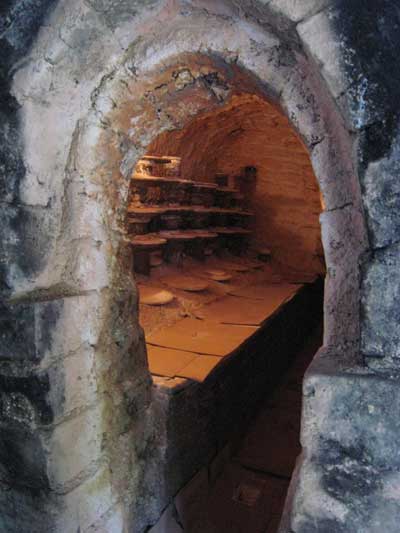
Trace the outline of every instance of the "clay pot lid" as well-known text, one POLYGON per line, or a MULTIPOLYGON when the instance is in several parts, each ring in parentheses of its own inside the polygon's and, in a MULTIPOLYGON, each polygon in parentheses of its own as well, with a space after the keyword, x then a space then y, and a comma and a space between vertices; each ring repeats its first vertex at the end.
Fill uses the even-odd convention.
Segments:
POLYGON ((174 299, 174 295, 170 292, 164 289, 154 287, 142 286, 139 289, 139 299, 140 303, 148 305, 166 305, 174 299))
POLYGON ((205 271, 205 274, 211 279, 215 281, 228 281, 232 279, 232 275, 227 272, 223 270, 214 269, 210 269, 205 271))
POLYGON ((208 288, 208 283, 202 279, 192 276, 184 275, 170 276, 165 278, 164 277, 162 281, 171 287, 178 289, 183 290, 190 292, 202 292, 208 288))
POLYGON ((135 248, 151 248, 159 246, 166 244, 166 239, 154 236, 148 235, 140 235, 135 237, 130 241, 135 248))

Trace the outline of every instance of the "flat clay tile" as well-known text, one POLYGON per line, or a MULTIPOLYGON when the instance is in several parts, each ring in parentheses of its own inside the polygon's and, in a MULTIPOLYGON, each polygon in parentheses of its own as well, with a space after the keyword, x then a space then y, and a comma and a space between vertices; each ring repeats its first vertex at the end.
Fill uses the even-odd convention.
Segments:
POLYGON ((223 357, 232 353, 257 331, 257 327, 220 324, 191 318, 185 318, 167 329, 152 333, 147 338, 148 344, 203 354, 212 355, 223 357))
POLYGON ((194 358, 188 365, 181 369, 177 372, 177 376, 186 378, 191 379, 195 381, 202 382, 210 373, 220 362, 222 358, 208 355, 200 355, 194 358))
POLYGON ((199 356, 193 353, 155 346, 147 345, 147 351, 150 373, 161 376, 174 377, 178 375, 181 377, 186 377, 178 372, 185 367, 199 356))
POLYGON ((229 290, 230 295, 246 298, 260 300, 269 300, 271 303, 276 301, 279 302, 283 302, 299 290, 299 285, 280 283, 282 284, 271 284, 269 285, 265 284, 255 285, 229 290))
POLYGON ((226 324, 249 325, 258 326, 271 316, 283 303, 286 299, 286 295, 282 294, 279 298, 275 293, 273 298, 261 300, 243 298, 234 296, 228 296, 201 308, 195 311, 196 316, 205 320, 226 324))
POLYGON ((208 283, 202 279, 193 276, 181 275, 175 276, 165 276, 161 281, 171 287, 182 290, 193 292, 200 292, 206 290, 208 287, 208 283))

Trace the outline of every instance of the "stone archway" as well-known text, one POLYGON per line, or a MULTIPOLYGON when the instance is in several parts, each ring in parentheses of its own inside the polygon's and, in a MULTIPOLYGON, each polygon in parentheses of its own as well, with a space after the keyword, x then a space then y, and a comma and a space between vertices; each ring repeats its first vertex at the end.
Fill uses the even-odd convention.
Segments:
MULTIPOLYGON (((145 509, 138 490, 146 465, 149 442, 154 439, 148 377, 142 332, 131 314, 135 312, 135 289, 129 276, 129 249, 123 242, 123 227, 130 170, 152 140, 164 130, 179 128, 202 110, 220 105, 234 92, 243 90, 269 98, 282 108, 307 145, 327 208, 322 217, 323 241, 328 270, 325 310, 325 348, 352 357, 359 353, 359 258, 367 246, 360 193, 352 156, 352 140, 316 65, 308 59, 297 42, 286 43, 280 28, 276 34, 242 18, 221 4, 222 13, 206 13, 191 6, 180 12, 174 5, 142 18, 140 38, 130 30, 106 32, 100 46, 94 46, 94 38, 67 28, 56 9, 49 31, 42 34, 32 52, 32 62, 16 74, 14 92, 21 105, 27 174, 23 187, 24 201, 37 208, 52 237, 35 273, 25 278, 14 270, 8 283, 15 287, 11 303, 34 305, 40 342, 41 372, 48 376, 54 427, 38 430, 40 451, 44 448, 48 486, 62 507, 56 528, 129 527, 139 531, 160 509, 145 509), (208 46, 198 46, 205 27, 208 33, 208 46), (85 54, 73 44, 82 39, 85 54), (73 58, 72 67, 66 71, 65 62, 73 58), (50 315, 55 325, 47 331, 50 315), (102 58, 101 46, 110 54, 102 58), (83 509, 81 499, 90 494, 83 509), (44 59, 36 60, 42 49, 44 59), (56 395, 61 383, 62 396, 56 395)), ((82 13, 92 21, 99 15, 78 2, 73 6, 63 6, 76 25, 82 13)))

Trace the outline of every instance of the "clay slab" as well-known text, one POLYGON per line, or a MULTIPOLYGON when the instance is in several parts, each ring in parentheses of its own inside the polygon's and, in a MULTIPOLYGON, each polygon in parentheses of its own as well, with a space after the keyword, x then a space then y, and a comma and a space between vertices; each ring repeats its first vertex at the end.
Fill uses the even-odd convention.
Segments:
POLYGON ((196 357, 185 367, 178 371, 177 376, 186 378, 194 380, 199 382, 203 381, 218 364, 221 360, 218 356, 201 355, 196 357))
POLYGON ((281 303, 291 296, 295 294, 295 292, 299 290, 299 285, 289 284, 282 283, 284 284, 274 284, 269 285, 265 284, 249 286, 230 290, 229 294, 239 297, 260 300, 269 300, 272 305, 275 301, 281 303))
POLYGON ((147 338, 148 343, 154 345, 208 355, 214 355, 222 357, 229 355, 234 351, 257 331, 257 327, 231 325, 214 323, 190 318, 185 318, 167 329, 152 333, 147 338))
MULTIPOLYGON (((155 346, 147 345, 148 360, 150 372, 153 374, 170 377, 175 377, 181 369, 186 367, 192 361, 200 357, 193 353, 155 346)), ((180 373, 179 376, 186 377, 180 373)))
POLYGON ((280 298, 275 295, 272 299, 267 298, 263 300, 254 300, 232 296, 228 296, 201 308, 195 312, 196 316, 204 320, 216 322, 224 324, 234 324, 241 325, 258 326, 271 316, 283 303, 287 299, 284 293, 280 298))

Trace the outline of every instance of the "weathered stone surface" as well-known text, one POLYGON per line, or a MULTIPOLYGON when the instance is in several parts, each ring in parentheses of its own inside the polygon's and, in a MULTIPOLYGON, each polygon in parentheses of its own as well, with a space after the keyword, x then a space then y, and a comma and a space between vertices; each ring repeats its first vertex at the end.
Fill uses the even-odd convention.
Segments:
POLYGON ((175 504, 171 504, 163 513, 158 521, 149 531, 149 533, 182 533, 183 530, 181 525, 179 525, 176 519, 177 515, 177 511, 174 505, 175 504))
MULTIPOLYGON (((221 65, 226 63, 255 77, 251 87, 276 98, 283 93, 283 103, 321 167, 336 166, 337 156, 331 158, 325 142, 328 123, 331 146, 336 146, 339 123, 332 120, 330 97, 318 73, 318 63, 351 129, 364 129, 358 157, 365 170, 370 162, 387 159, 382 165, 390 175, 397 148, 390 152, 396 121, 390 118, 399 101, 398 48, 398 7, 390 0, 341 0, 298 27, 300 34, 316 64, 303 55, 294 23, 326 7, 322 0, 299 1, 237 2, 235 13, 228 4, 209 2, 132 2, 19 0, 3 2, 0 11, 2 55, 0 59, 1 134, 0 189, 7 205, 2 213, 1 289, 4 294, 52 299, 83 291, 97 291, 98 301, 66 299, 62 304, 19 305, 20 315, 8 309, 2 322, 11 330, 2 336, 2 375, 20 378, 41 361, 44 377, 51 370, 49 401, 59 422, 55 436, 46 428, 52 488, 69 491, 94 475, 101 452, 107 451, 113 479, 101 478, 101 488, 84 483, 78 497, 71 497, 62 529, 112 531, 143 529, 149 512, 152 485, 140 485, 143 470, 152 460, 154 432, 146 426, 148 393, 142 335, 137 325, 132 287, 124 286, 117 272, 127 275, 128 268, 117 253, 121 236, 122 206, 130 169, 150 141, 165 129, 180 128, 210 102, 217 106, 232 93, 208 71, 199 76, 198 83, 208 83, 207 99, 193 109, 182 97, 192 81, 180 77, 167 105, 159 107, 153 93, 164 86, 156 83, 146 98, 144 81, 156 78, 163 69, 184 61, 182 53, 205 54, 221 65), (86 420, 84 406, 95 399, 90 364, 94 357, 102 394, 94 418, 86 420), (125 499, 121 513, 106 507, 111 484, 125 499), (60 360, 67 355, 72 366, 81 353, 86 358, 82 386, 75 384, 82 375, 60 360), (103 131, 110 151, 95 151, 103 131), (110 110, 121 107, 122 121, 110 120, 110 110), (110 297, 107 292, 122 283, 120 296, 110 297), (100 187, 74 187, 77 181, 96 184, 100 187), (84 142, 80 136, 83 125, 91 124, 84 142), (92 208, 80 212, 90 196, 92 208), (78 510, 82 511, 82 524, 74 521, 78 510), (40 312, 51 328, 42 328, 40 312), (53 4, 55 8, 43 25, 44 17, 53 4), (82 409, 79 420, 71 416, 82 409), (30 360, 29 369, 20 362, 30 360), (96 273, 94 263, 103 265, 96 273), (70 433, 79 434, 76 443, 70 433), (146 112, 135 112, 135 105, 146 112), (66 412, 71 418, 61 421, 66 412)), ((350 532, 381 525, 379 530, 396 531, 391 521, 398 516, 396 498, 397 480, 377 488, 374 437, 380 446, 395 440, 384 429, 382 439, 367 428, 365 417, 355 422, 351 445, 346 439, 346 412, 343 408, 335 419, 338 432, 321 445, 321 457, 317 456, 318 477, 310 481, 311 495, 326 494, 326 499, 313 502, 303 530, 345 531, 340 493, 350 495, 347 463, 354 479, 356 499, 348 515, 350 532), (387 516, 371 517, 372 510, 379 504, 387 516), (366 480, 370 480, 375 502, 366 497, 366 480), (372 458, 360 451, 366 437, 372 458), (330 516, 317 517, 322 506, 330 516), (324 468, 323 454, 331 470, 324 468), (318 483, 323 471, 323 487, 318 483)), ((46 489, 34 498, 14 482, 10 491, 1 491, 0 525, 7 531, 51 530, 45 519, 59 513, 46 489)), ((42 399, 47 383, 39 393, 27 392, 27 381, 10 381, 14 388, 3 394, 3 403, 23 429, 14 438, 40 449, 39 435, 28 426, 41 412, 41 423, 49 424, 42 399)), ((331 284, 329 301, 340 308, 333 330, 339 339, 349 319, 345 287, 358 286, 356 254, 340 245, 334 253, 339 238, 326 231, 330 258, 352 261, 353 270, 334 271, 338 289, 331 284)), ((365 180, 366 206, 376 245, 394 243, 397 222, 385 205, 375 199, 377 168, 370 167, 365 180)), ((357 211, 359 198, 353 180, 351 164, 329 173, 324 192, 329 210, 351 203, 357 211)), ((374 296, 366 325, 373 324, 375 308, 390 336, 389 349, 394 357, 398 341, 385 322, 395 303, 390 296, 379 306, 374 296)), ((365 286, 381 272, 385 280, 396 276, 397 258, 388 251, 366 276, 365 286)), ((353 381, 353 391, 345 390, 346 407, 357 411, 370 391, 353 381)), ((33 464, 27 463, 37 486, 47 484, 42 476, 47 459, 39 454, 33 464)), ((392 177, 382 186, 398 194, 392 177)), ((15 470, 15 477, 26 482, 22 468, 15 470)), ((391 466, 387 461, 379 472, 385 477, 391 466)), ((168 429, 178 434, 181 428, 177 422, 168 429)), ((224 399, 231 389, 232 383, 221 392, 224 399)), ((322 385, 317 394, 323 406, 322 385)), ((368 381, 372 391, 377 390, 372 379, 368 381)), ((149 473, 157 480, 156 468, 149 473)), ((314 417, 305 426, 313 427, 314 417)))
POLYGON ((364 265, 362 276, 362 297, 361 304, 362 322, 361 349, 364 356, 368 358, 386 358, 395 359, 395 367, 397 367, 400 356, 400 333, 398 326, 400 319, 400 313, 398 304, 400 296, 400 285, 398 279, 398 274, 400 267, 400 243, 395 245, 373 252, 364 265))
MULTIPOLYGON (((2 411, 0 423, 1 434, 0 441, 0 459, 2 466, 1 470, 2 476, 2 484, 15 485, 19 488, 27 487, 27 489, 48 491, 49 487, 49 482, 46 471, 46 454, 40 438, 34 430, 34 427, 29 427, 25 424, 13 421, 13 424, 5 424, 2 411)), ((3 396, 1 408, 3 412, 5 401, 3 396)))
POLYGON ((331 0, 261 0, 261 2, 280 12, 294 22, 298 22, 309 17, 331 4, 331 0))
POLYGON ((349 3, 344 0, 335 3, 330 7, 299 25, 298 30, 309 51, 323 65, 322 72, 334 94, 338 97, 341 106, 351 128, 359 129, 385 119, 389 110, 395 110, 399 92, 397 60, 399 16, 397 7, 387 0, 378 5, 374 0, 365 1, 359 0, 349 3), (379 45, 385 41, 385 50, 379 45))
POLYGON ((83 408, 93 406, 98 400, 98 386, 96 377, 95 362, 95 351, 93 347, 85 345, 80 349, 55 363, 48 368, 47 373, 52 386, 48 393, 48 401, 51 406, 52 411, 56 420, 67 417, 83 408))
MULTIPOLYGON (((111 490, 110 473, 106 466, 98 470, 95 474, 66 495, 64 502, 65 508, 63 515, 56 522, 56 531, 90 531, 91 526, 95 532, 102 531, 95 526, 101 523, 115 505, 115 496, 111 490)), ((121 529, 111 529, 107 531, 118 533, 123 530, 123 523, 121 529)))
POLYGON ((62 305, 62 300, 53 302, 17 304, 2 304, 0 307, 0 359, 14 363, 19 361, 23 361, 35 363, 39 362, 46 352, 50 347, 52 334, 60 316, 62 305))
POLYGON ((99 468, 103 453, 102 448, 102 435, 99 427, 101 423, 101 405, 96 408, 88 409, 81 414, 56 426, 49 440, 50 452, 48 471, 50 486, 57 491, 69 491, 79 485, 82 481, 95 473, 99 468))
POLYGON ((398 380, 367 373, 360 367, 347 367, 340 363, 339 354, 322 350, 314 361, 307 373, 304 385, 304 396, 302 442, 304 449, 291 518, 290 531, 301 533, 313 531, 337 531, 345 533, 363 530, 367 526, 370 532, 386 531, 392 533, 398 530, 397 522, 400 515, 400 501, 397 490, 400 464, 398 453, 397 436, 400 429, 397 411, 400 406, 400 386, 398 380))
MULTIPOLYGON (((400 229, 400 183, 398 178, 400 170, 400 134, 398 130, 396 136, 391 140, 392 142, 390 149, 383 158, 374 161, 371 153, 369 157, 370 162, 365 171, 361 176, 361 184, 363 191, 363 197, 369 233, 370 243, 373 248, 380 248, 390 245, 399 241, 400 229)), ((364 137, 360 147, 365 150, 369 149, 364 137)))
POLYGON ((309 19, 302 22, 297 26, 297 30, 309 53, 313 55, 321 65, 321 72, 328 84, 334 96, 339 97, 350 83, 345 71, 342 67, 341 60, 344 46, 339 36, 335 31, 331 21, 330 12, 326 11, 322 11, 309 19))
POLYGON ((18 287, 22 292, 28 287, 31 280, 40 274, 44 267, 49 254, 51 241, 53 235, 52 220, 49 213, 46 209, 12 205, 3 206, 0 210, 0 289, 4 298, 18 287))
POLYGON ((51 511, 57 509, 57 503, 48 492, 36 489, 22 488, 16 489, 15 485, 13 486, 14 490, 10 490, 10 485, 2 485, 0 487, 0 530, 9 533, 18 533, 25 531, 32 533, 43 533, 43 530, 52 531, 53 524, 51 511))
POLYGON ((359 273, 353 270, 352 265, 358 263, 367 246, 365 234, 364 220, 361 211, 349 205, 339 209, 324 212, 321 216, 321 229, 327 267, 327 274, 325 284, 324 325, 324 344, 331 346, 340 346, 344 352, 348 351, 354 354, 358 353, 360 332, 359 327, 359 273))

